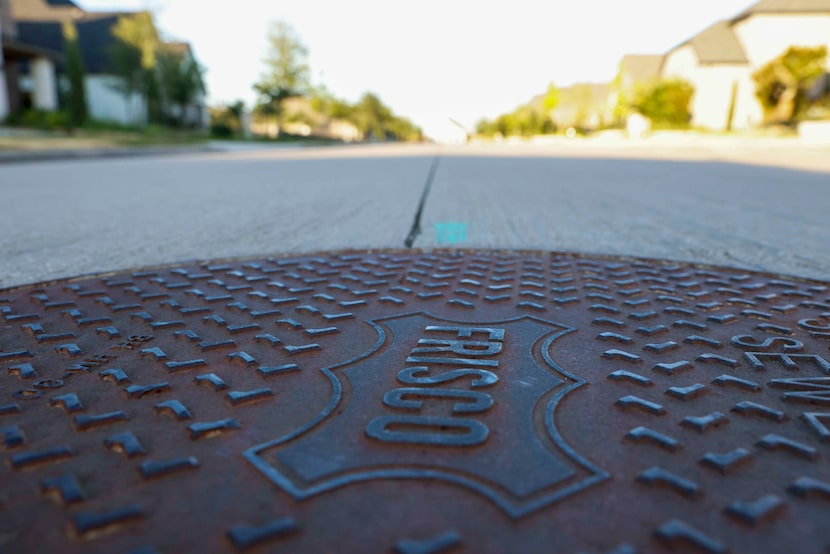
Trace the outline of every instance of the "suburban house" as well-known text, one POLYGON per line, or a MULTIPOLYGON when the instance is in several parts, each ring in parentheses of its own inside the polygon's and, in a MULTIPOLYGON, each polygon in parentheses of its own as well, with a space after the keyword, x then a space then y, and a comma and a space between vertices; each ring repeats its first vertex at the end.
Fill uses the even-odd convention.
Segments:
POLYGON ((620 67, 618 78, 617 87, 622 90, 631 91, 639 85, 650 81, 659 77, 661 69, 664 59, 664 55, 625 55, 620 63, 620 67))
POLYGON ((824 45, 830 49, 830 0, 761 0, 733 18, 719 21, 671 50, 665 55, 661 70, 661 77, 681 77, 694 85, 695 91, 692 108, 693 125, 715 129, 752 127, 761 123, 763 119, 762 107, 755 96, 755 85, 752 74, 792 46, 813 47, 824 45))
POLYGON ((0 84, 0 119, 4 118, 10 113, 21 109, 26 105, 43 110, 53 110, 58 108, 58 101, 55 64, 63 59, 60 51, 48 48, 23 40, 19 35, 17 26, 11 16, 11 7, 6 0, 0 0, 0 84), (30 76, 25 100, 20 85, 21 77, 19 69, 22 65, 26 66, 30 76))
MULTIPOLYGON (((610 101, 611 87, 610 83, 597 83, 583 82, 560 88, 558 92, 559 96, 558 104, 548 115, 552 117, 556 124, 564 128, 574 127, 580 129, 596 129, 613 122, 613 105, 610 101)), ((544 102, 545 94, 541 94, 532 98, 527 105, 537 113, 545 113, 544 102)))
MULTIPOLYGON (((170 112, 169 115, 173 116, 186 125, 205 129, 209 126, 210 116, 206 104, 206 91, 203 85, 201 91, 195 101, 184 106, 174 105, 168 108, 170 112)), ((186 42, 165 42, 162 46, 163 51, 173 54, 182 65, 189 66, 198 64, 190 44, 186 42)))
POLYGON ((693 126, 715 129, 744 129, 759 125, 763 120, 762 108, 755 94, 756 87, 752 74, 792 46, 809 47, 826 46, 830 50, 830 0, 761 0, 734 17, 716 22, 661 56, 625 56, 621 62, 618 86, 621 94, 630 94, 637 88, 657 78, 681 78, 691 83, 695 89, 691 109, 693 126))
MULTIPOLYGON (((79 44, 86 74, 85 85, 89 113, 92 118, 126 124, 141 124, 147 121, 147 106, 140 95, 128 95, 119 89, 119 80, 111 71, 108 55, 110 45, 115 41, 112 31, 121 16, 129 15, 133 12, 87 12, 69 0, 0 0, 4 10, 2 20, 8 14, 15 38, 45 52, 54 52, 59 76, 63 71, 62 59, 64 48, 63 24, 71 21, 77 30, 79 44)), ((38 67, 33 63, 18 63, 12 68, 7 60, 6 71, 7 88, 19 90, 19 100, 10 106, 12 110, 24 108, 55 109, 57 101, 47 105, 38 99, 38 84, 45 80, 38 81, 38 67)), ((206 125, 207 117, 204 94, 185 109, 188 123, 202 127, 206 125)), ((182 63, 196 63, 190 46, 185 43, 168 43, 164 47, 181 55, 182 63)), ((52 89, 56 99, 60 95, 62 80, 53 78, 52 89)), ((41 68, 40 73, 47 71, 41 68)))
POLYGON ((567 128, 572 127, 580 129, 596 129, 612 122, 613 116, 608 101, 611 86, 607 83, 577 83, 559 90, 559 103, 553 111, 553 118, 559 125, 567 128))

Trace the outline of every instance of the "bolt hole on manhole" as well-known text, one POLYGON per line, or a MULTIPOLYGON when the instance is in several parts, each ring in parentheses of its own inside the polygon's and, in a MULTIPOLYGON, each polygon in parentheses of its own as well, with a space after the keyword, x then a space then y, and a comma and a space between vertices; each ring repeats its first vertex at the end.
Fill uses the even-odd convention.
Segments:
POLYGON ((10 552, 236 552, 735 552, 826 552, 830 541, 830 284, 821 281, 671 261, 544 252, 410 250, 330 252, 311 255, 181 264, 0 290, 0 503, 0 539, 10 552))

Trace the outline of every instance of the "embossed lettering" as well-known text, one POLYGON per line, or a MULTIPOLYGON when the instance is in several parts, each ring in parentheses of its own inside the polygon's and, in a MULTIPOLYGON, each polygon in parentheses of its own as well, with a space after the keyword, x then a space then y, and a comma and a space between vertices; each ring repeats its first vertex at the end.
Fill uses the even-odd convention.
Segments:
POLYGON ((490 371, 482 369, 458 369, 450 370, 440 374, 434 375, 429 375, 429 367, 425 366, 414 366, 416 367, 405 368, 399 371, 397 375, 398 381, 405 384, 432 385, 447 383, 465 377, 470 377, 477 376, 478 378, 472 380, 470 384, 470 388, 477 388, 490 386, 498 382, 499 378, 496 374, 490 371))
POLYGON ((412 354, 428 354, 444 352, 451 352, 463 356, 488 356, 497 354, 501 352, 502 346, 500 342, 465 341, 455 340, 420 339, 418 344, 425 345, 430 345, 433 347, 428 347, 416 348, 412 350, 412 354))
POLYGON ((471 338, 473 333, 485 333, 489 335, 489 340, 498 341, 503 341, 504 339, 505 331, 502 329, 475 327, 436 326, 428 326, 424 329, 430 332, 455 332, 459 338, 471 338))
POLYGON ((487 358, 502 352, 505 330, 480 327, 426 326, 425 333, 452 333, 456 337, 451 339, 420 339, 406 360, 407 363, 428 364, 402 368, 397 374, 397 380, 403 384, 424 386, 429 388, 409 387, 394 389, 384 394, 383 403, 388 408, 416 411, 423 411, 426 405, 450 401, 452 417, 437 417, 420 414, 380 416, 370 421, 366 428, 366 435, 379 441, 446 446, 468 446, 484 442, 490 431, 483 423, 469 419, 458 418, 456 414, 469 414, 486 412, 495 404, 492 395, 472 389, 495 385, 499 380, 497 374, 481 367, 498 368, 499 359, 487 358), (466 384, 468 390, 435 387, 445 383, 452 383, 456 386, 466 384), (444 352, 463 357, 417 356, 413 354, 439 354, 444 352), (431 373, 431 365, 454 366, 444 371, 431 373), (488 336, 489 340, 456 340, 461 339, 473 339, 476 334, 488 336), (468 384, 461 379, 470 378, 468 384))
POLYGON ((432 389, 402 388, 387 392, 384 396, 384 404, 390 407, 419 410, 423 408, 425 398, 467 399, 472 402, 456 402, 452 409, 452 413, 476 413, 485 411, 493 406, 493 399, 489 394, 473 391, 432 389))
POLYGON ((788 370, 800 370, 799 365, 794 361, 802 359, 813 362, 826 373, 830 373, 830 364, 819 355, 780 353, 756 352, 745 352, 744 354, 756 371, 766 369, 760 358, 772 358, 776 361, 780 361, 788 370))
POLYGON ((432 364, 454 365, 469 366, 475 366, 498 367, 498 361, 486 359, 480 360, 461 358, 422 357, 418 356, 409 356, 406 361, 409 363, 432 364))
POLYGON ((803 319, 798 321, 798 325, 804 329, 811 331, 830 331, 830 322, 823 324, 816 319, 803 319))
POLYGON ((384 442, 389 442, 446 446, 470 446, 483 443, 489 434, 488 428, 483 424, 475 420, 446 417, 436 417, 405 415, 394 415, 375 418, 367 425, 366 434, 371 437, 384 442))
POLYGON ((782 399, 789 402, 826 405, 830 405, 830 378, 796 378, 794 379, 773 379, 767 384, 771 387, 787 389, 792 392, 787 392, 782 395, 782 399))
POLYGON ((757 350, 763 352, 768 352, 776 348, 780 344, 781 351, 788 353, 800 352, 804 350, 804 344, 796 339, 779 337, 770 337, 766 338, 761 342, 750 335, 741 335, 732 337, 731 342, 737 346, 745 350, 757 350))

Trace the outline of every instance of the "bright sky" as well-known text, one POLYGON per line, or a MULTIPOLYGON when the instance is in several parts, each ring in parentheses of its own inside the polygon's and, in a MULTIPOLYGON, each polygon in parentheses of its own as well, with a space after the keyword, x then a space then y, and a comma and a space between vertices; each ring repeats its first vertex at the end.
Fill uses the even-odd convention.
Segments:
POLYGON ((663 53, 717 20, 731 16, 755 2, 751 0, 561 0, 425 0, 401 2, 379 0, 77 0, 87 10, 119 10, 150 9, 166 38, 190 41, 199 60, 206 68, 210 103, 229 102, 241 97, 250 107, 255 97, 251 87, 261 72, 269 21, 281 19, 293 25, 310 50, 310 64, 315 82, 324 82, 334 94, 355 101, 365 89, 376 92, 395 112, 410 118, 434 136, 446 133, 450 116, 471 128, 476 120, 509 111, 545 90, 550 80, 561 86, 583 81, 611 81, 621 57, 629 53, 663 53))

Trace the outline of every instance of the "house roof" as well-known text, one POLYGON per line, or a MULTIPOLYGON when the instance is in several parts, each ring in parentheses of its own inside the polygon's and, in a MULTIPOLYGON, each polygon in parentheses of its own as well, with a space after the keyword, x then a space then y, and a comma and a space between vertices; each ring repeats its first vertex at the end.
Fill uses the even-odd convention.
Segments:
MULTIPOLYGON (((33 47, 59 54, 64 53, 65 45, 62 24, 67 21, 74 21, 78 34, 78 42, 86 72, 93 74, 107 73, 110 71, 109 48, 114 41, 112 29, 121 16, 134 14, 139 12, 85 12, 71 0, 8 0, 11 10, 12 18, 16 24, 16 40, 20 43, 27 43, 33 47)), ((183 56, 188 55, 192 58, 192 51, 188 42, 171 42, 164 45, 170 50, 183 56)))
POLYGON ((163 48, 168 51, 181 57, 192 57, 192 50, 190 44, 186 42, 166 42, 163 44, 163 48))
POLYGON ((721 20, 711 25, 696 35, 671 49, 667 55, 687 45, 691 45, 695 52, 700 64, 748 64, 748 59, 740 42, 731 25, 731 20, 721 20))
POLYGON ((62 23, 58 22, 40 22, 18 21, 17 24, 18 36, 20 40, 35 45, 39 47, 63 52, 64 48, 64 40, 62 32, 62 23))
POLYGON ((39 57, 45 57, 60 61, 63 60, 63 54, 59 51, 42 47, 18 40, 15 38, 3 36, 1 41, 3 56, 6 61, 18 59, 29 59, 39 57))
POLYGON ((733 18, 730 23, 735 23, 756 14, 769 13, 783 14, 804 13, 830 13, 830 0, 761 0, 733 18))
POLYGON ((56 21, 77 19, 83 17, 84 11, 71 0, 8 0, 10 7, 11 17, 18 22, 56 21))
POLYGON ((109 58, 109 48, 114 40, 112 29, 118 21, 119 15, 115 14, 101 15, 93 19, 84 20, 76 23, 78 31, 78 43, 80 47, 86 71, 90 73, 104 73, 108 71, 110 65, 109 58))
POLYGON ((664 56, 660 55, 625 55, 620 63, 621 69, 627 78, 633 83, 645 83, 659 76, 661 66, 663 62, 664 56))
POLYGON ((733 18, 716 22, 693 37, 668 52, 672 52, 685 45, 691 44, 695 51, 701 64, 745 64, 749 63, 743 47, 733 29, 733 25, 754 15, 761 14, 792 14, 815 13, 830 13, 830 0, 760 0, 733 18))
POLYGON ((689 41, 693 46, 701 64, 748 64, 748 59, 738 38, 727 20, 720 20, 693 37, 689 41))
MULTIPOLYGON (((111 28, 117 23, 118 14, 96 14, 97 17, 75 21, 78 34, 78 41, 86 72, 91 73, 106 73, 109 67, 108 48, 113 41, 111 28)), ((61 22, 18 22, 18 35, 21 40, 51 50, 64 52, 64 40, 61 22)))

